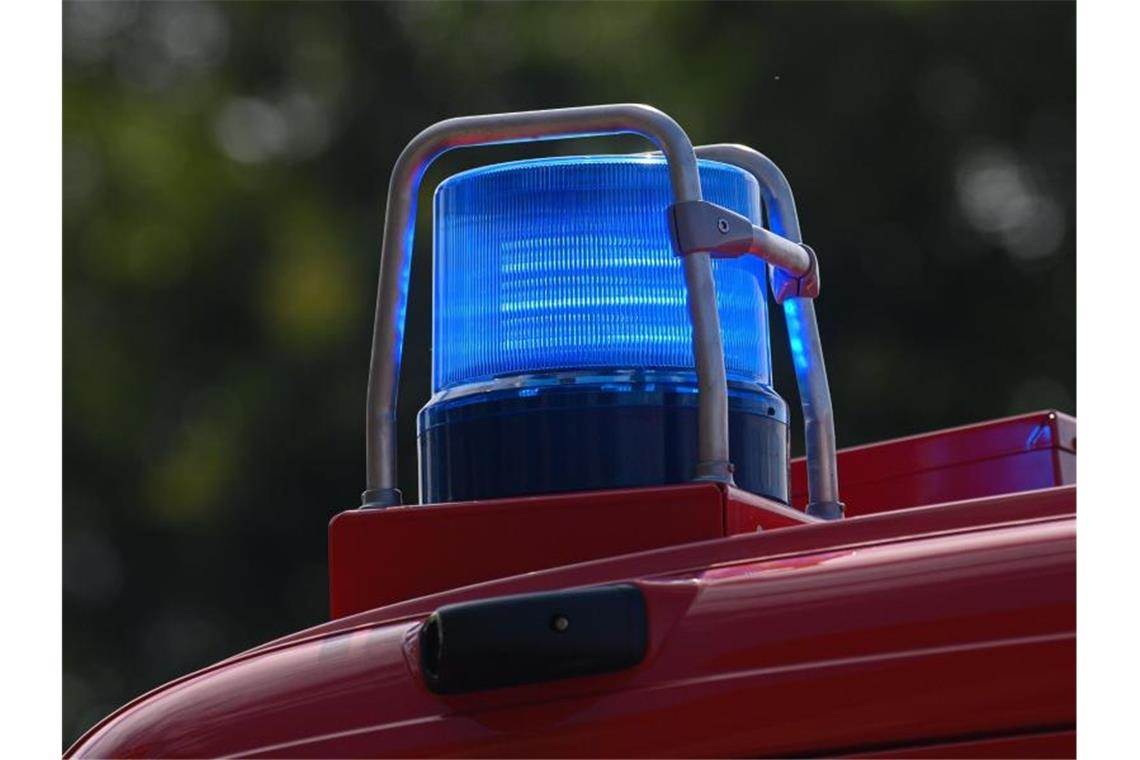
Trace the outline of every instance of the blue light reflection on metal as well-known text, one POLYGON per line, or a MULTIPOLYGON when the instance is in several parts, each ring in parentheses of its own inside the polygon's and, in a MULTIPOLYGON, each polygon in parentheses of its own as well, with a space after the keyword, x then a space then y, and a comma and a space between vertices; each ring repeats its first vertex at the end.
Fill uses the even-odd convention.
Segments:
MULTIPOLYGON (((406 326, 406 316, 410 284, 411 264, 412 257, 408 255, 400 275, 400 288, 401 300, 399 306, 399 312, 396 323, 398 331, 395 342, 395 353, 393 361, 399 376, 399 368, 402 362, 402 354, 404 342, 404 333, 406 326)), ((405 249, 410 252, 413 246, 414 236, 414 225, 410 225, 407 231, 404 244, 405 249)), ((410 206, 410 218, 415 219, 418 204, 414 199, 410 206)))
POLYGON ((793 361, 797 373, 807 372, 809 359, 802 339, 803 329, 800 319, 801 298, 790 298, 784 301, 783 307, 789 335, 789 343, 793 361))
MULTIPOLYGON (((484 167, 453 176, 440 185, 435 200, 433 391, 504 375, 578 369, 693 369, 691 334, 681 262, 672 253, 664 211, 672 201, 666 164, 661 158, 637 156, 588 156, 514 162, 484 167)), ((770 386, 770 352, 767 333, 766 274, 763 262, 748 257, 713 262, 728 378, 770 386)), ((759 186, 748 172, 723 164, 702 160, 700 169, 704 198, 760 221, 759 186)))
POLYGON ((1028 450, 1038 447, 1047 448, 1052 445, 1052 430, 1051 425, 1038 425, 1033 428, 1028 436, 1024 447, 1028 450))
MULTIPOLYGON (((804 342, 804 328, 800 314, 802 306, 800 298, 788 298, 783 304, 790 349, 797 374, 806 373, 809 366, 809 357, 804 342)), ((782 236, 788 237, 789 233, 778 202, 773 197, 766 201, 767 225, 769 230, 782 236)), ((797 221, 790 237, 797 242, 802 241, 797 221)))

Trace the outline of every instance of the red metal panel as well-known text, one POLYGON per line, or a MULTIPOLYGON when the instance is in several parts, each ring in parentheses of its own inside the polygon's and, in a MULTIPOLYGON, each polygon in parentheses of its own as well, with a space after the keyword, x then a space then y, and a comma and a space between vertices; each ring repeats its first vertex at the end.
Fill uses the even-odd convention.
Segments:
POLYGON ((68 751, 74 756, 373 756, 830 755, 866 752, 883 757, 1064 756, 1072 753, 1075 717, 1075 485, 1025 492, 1024 488, 1075 481, 1075 421, 1046 413, 844 451, 839 465, 849 513, 864 516, 833 523, 813 523, 800 513, 743 492, 710 484, 344 513, 329 526, 334 613, 357 613, 264 645, 146 694, 107 718, 68 751), (635 581, 646 594, 651 642, 645 662, 625 672, 449 697, 431 694, 418 678, 416 634, 425 615, 444 603, 618 581, 635 581), (1019 493, 893 511, 904 503, 1001 490, 1019 493))
POLYGON ((353 757, 376 756, 686 756, 827 755, 878 747, 920 747, 955 736, 1000 736, 1075 724, 1075 518, 1032 516, 1072 509, 1073 488, 983 502, 923 509, 708 542, 524 576, 398 605, 351 629, 322 631, 247 653, 164 687, 113 715, 74 748, 75 756, 228 756, 353 757), (620 578, 635 580, 646 594, 650 636, 648 658, 628 671, 449 697, 431 694, 419 679, 414 642, 424 612, 444 601, 620 578), (990 515, 1005 509, 1004 524, 970 528, 961 524, 987 508, 990 515), (664 572, 631 575, 628 570, 655 564, 664 572))
MULTIPOLYGON (((511 575, 729 535, 788 527, 811 520, 801 513, 747 493, 710 484, 688 484, 676 486, 541 496, 518 499, 345 512, 333 519, 329 531, 331 613, 334 619, 402 600, 511 575)), ((1075 479, 1075 420, 1051 411, 846 450, 840 453, 841 492, 850 517, 901 508, 1045 488, 1075 479)), ((805 502, 803 461, 793 462, 793 498, 805 502)))
POLYGON ((329 526, 330 604, 333 619, 391 603, 483 581, 554 567, 723 536, 723 490, 716 484, 700 483, 657 488, 632 489, 476 502, 349 511, 337 515, 329 526))
POLYGON ((946 758, 1027 758, 1056 759, 1076 757, 1076 730, 1064 730, 1002 737, 992 737, 969 740, 934 743, 919 747, 911 747, 882 749, 850 755, 845 757, 892 758, 928 758, 932 760, 946 758))
MULTIPOLYGON (((1017 492, 1075 483, 1076 420, 1054 410, 1030 414, 841 450, 838 459, 841 497, 846 504, 848 517, 908 507, 1017 492)), ((792 503, 801 509, 806 503, 806 467, 803 458, 792 461, 792 503)))
MULTIPOLYGON (((257 649, 269 648, 336 631, 427 614, 440 605, 492 596, 588 585, 747 560, 751 558, 788 556, 801 553, 853 549, 879 542, 903 540, 1074 515, 1076 511, 1076 486, 1068 486, 1039 491, 896 511, 829 523, 821 523, 734 537, 732 541, 710 541, 666 547, 651 551, 538 571, 446 591, 356 613, 268 643, 257 649)), ((488 551, 508 551, 512 537, 499 536, 488 551)))
POLYGON ((819 522, 817 518, 810 517, 803 512, 737 488, 729 487, 725 504, 725 535, 734 535, 788 527, 819 522))
MULTIPOLYGON (((1057 486, 1053 470, 1053 451, 1031 451, 1019 454, 926 470, 899 476, 883 481, 841 483, 841 496, 846 505, 846 516, 852 517, 933 503, 980 498, 996 494, 1015 493, 1057 486)), ((840 472, 849 465, 840 460, 840 472)))
POLYGON ((492 501, 351 511, 336 515, 329 527, 331 617, 337 618, 387 604, 502 577, 657 548, 718 538, 731 534, 816 522, 813 518, 766 499, 710 482, 665 487, 568 494, 492 501))

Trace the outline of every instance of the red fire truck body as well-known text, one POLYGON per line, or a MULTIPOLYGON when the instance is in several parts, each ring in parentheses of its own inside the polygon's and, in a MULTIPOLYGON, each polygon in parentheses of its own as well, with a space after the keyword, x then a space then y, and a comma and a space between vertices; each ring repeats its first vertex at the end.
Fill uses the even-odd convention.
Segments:
POLYGON ((801 512, 805 487, 802 461, 793 464, 793 509, 722 485, 709 483, 342 513, 329 526, 332 621, 248 651, 145 694, 96 725, 67 752, 70 757, 681 756, 1067 757, 1076 755, 1075 419, 1044 412, 842 451, 839 457, 848 516, 823 522, 801 512), (635 665, 605 673, 443 694, 425 681, 423 629, 432 612, 459 603, 616 584, 634 587, 645 601, 645 652, 635 665))

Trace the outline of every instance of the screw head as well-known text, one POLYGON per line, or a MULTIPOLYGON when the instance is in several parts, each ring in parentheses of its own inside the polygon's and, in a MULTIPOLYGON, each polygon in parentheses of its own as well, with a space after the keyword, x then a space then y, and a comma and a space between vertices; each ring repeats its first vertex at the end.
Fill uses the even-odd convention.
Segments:
POLYGON ((727 234, 729 230, 730 225, 727 219, 722 217, 718 219, 717 224, 718 230, 723 234, 727 234))
POLYGON ((566 616, 561 614, 556 614, 551 620, 551 627, 554 631, 559 633, 564 632, 569 628, 570 622, 566 616))

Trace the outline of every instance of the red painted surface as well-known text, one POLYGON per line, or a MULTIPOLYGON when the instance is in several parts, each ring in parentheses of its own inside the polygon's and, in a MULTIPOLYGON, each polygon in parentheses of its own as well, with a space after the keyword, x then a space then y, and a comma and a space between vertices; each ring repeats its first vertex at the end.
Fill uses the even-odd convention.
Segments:
POLYGON ((329 527, 330 597, 331 617, 338 618, 379 606, 496 578, 668 546, 720 538, 727 535, 812 522, 813 518, 774 502, 711 482, 662 487, 551 495, 491 501, 348 511, 335 516, 329 527))
POLYGON ((398 617, 425 616, 441 604, 484 598, 493 594, 511 594, 604 583, 758 559, 797 556, 830 549, 857 549, 885 541, 903 541, 927 535, 944 535, 993 527, 1018 525, 1028 521, 1074 515, 1076 508, 1076 487, 1072 486, 879 514, 833 523, 818 523, 791 530, 772 531, 724 540, 693 543, 557 568, 464 587, 369 610, 322 624, 268 643, 252 651, 299 641, 310 637, 374 624, 398 617))
POLYGON ((1076 731, 1069 730, 1022 734, 1013 736, 980 738, 971 740, 934 743, 918 747, 884 748, 865 753, 860 752, 846 757, 891 758, 927 758, 931 759, 952 758, 1032 758, 1043 759, 1076 757, 1076 731))
MULTIPOLYGON (((229 755, 311 757, 416 756, 721 756, 860 753, 938 747, 939 756, 978 756, 978 739, 1075 730, 1075 487, 1062 488, 788 528, 682 545, 501 579, 365 612, 266 645, 167 685, 113 714, 72 749, 74 756, 172 757, 229 755), (644 663, 618 673, 449 697, 429 693, 417 675, 415 634, 428 611, 457 600, 616 581, 636 581, 648 599, 650 648, 644 663)), ((511 537, 502 536, 488 551, 510 547, 511 537)))
MULTIPOLYGON (((1072 484, 1076 482, 1076 419, 1056 411, 1042 411, 1025 415, 846 449, 838 453, 840 492, 850 517, 895 509, 1072 484)), ((792 462, 791 476, 792 504, 802 509, 807 500, 806 469, 803 458, 792 462)))
POLYGON ((724 535, 726 536, 785 528, 807 523, 818 522, 816 518, 809 517, 801 511, 736 488, 728 488, 725 493, 724 516, 724 535))
POLYGON ((67 753, 74 757, 675 756, 1072 757, 1075 753, 1075 567, 1076 493, 1075 480, 1075 421, 1043 413, 844 451, 840 461, 842 492, 852 518, 828 524, 738 490, 707 484, 343 513, 329 525, 333 620, 253 649, 143 695, 98 724, 67 753), (425 617, 441 605, 483 598, 617 582, 636 582, 647 599, 650 643, 645 661, 623 672, 453 696, 431 694, 418 673, 417 633, 425 617))
MULTIPOLYGON (((811 520, 802 513, 748 493, 707 483, 662 487, 551 495, 491 501, 350 511, 336 515, 329 527, 330 611, 334 618, 472 583, 591 560, 744 533, 783 528, 811 520)), ((1055 412, 1040 412, 1002 420, 844 450, 839 457, 841 492, 850 516, 1075 483, 1075 419, 1055 412)), ((806 501, 806 474, 802 459, 792 465, 792 502, 801 508, 806 501)))

